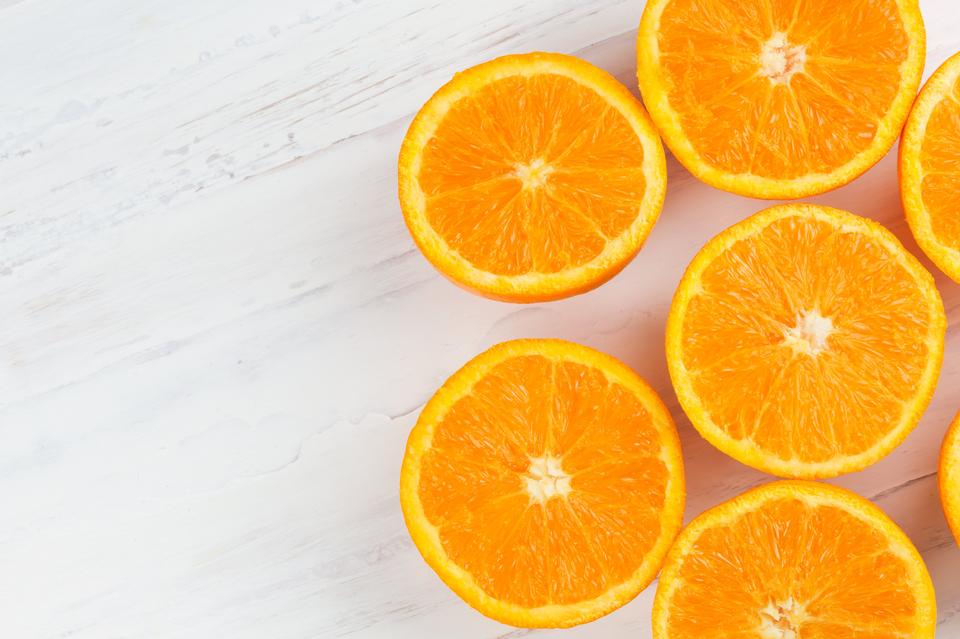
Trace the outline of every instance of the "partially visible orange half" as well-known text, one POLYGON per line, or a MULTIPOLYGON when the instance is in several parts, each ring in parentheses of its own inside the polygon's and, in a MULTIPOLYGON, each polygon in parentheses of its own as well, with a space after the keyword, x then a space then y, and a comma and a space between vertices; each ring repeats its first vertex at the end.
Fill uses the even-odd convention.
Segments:
POLYGON ((960 413, 958 413, 949 428, 942 445, 940 456, 938 477, 941 499, 946 519, 956 540, 960 544, 960 413))
POLYGON ((653 609, 653 635, 654 639, 933 639, 936 621, 936 603, 933 585, 923 559, 904 532, 875 505, 847 490, 817 482, 781 481, 760 486, 699 515, 681 533, 669 554, 659 581, 653 609))
POLYGON ((818 193, 846 184, 878 161, 896 141, 920 82, 924 65, 925 33, 917 0, 651 0, 646 4, 638 34, 638 78, 645 105, 671 151, 690 172, 712 186, 743 195, 767 199, 797 198, 818 193))
POLYGON ((908 223, 919 246, 936 265, 955 281, 960 282, 960 52, 947 60, 931 77, 924 86, 915 102, 906 124, 900 146, 899 167, 901 196, 908 223))
POLYGON ((566 297, 594 288, 620 271, 638 251, 660 214, 666 187, 665 159, 659 137, 640 103, 614 77, 584 61, 562 54, 535 53, 500 57, 459 73, 427 102, 414 119, 403 142, 399 160, 399 195, 404 217, 417 246, 438 270, 455 282, 482 295, 515 302, 532 302, 566 297))
POLYGON ((407 528, 424 558, 450 588, 480 612, 505 623, 526 627, 565 627, 595 619, 628 602, 651 582, 682 522, 684 479, 678 437, 670 415, 654 391, 623 363, 592 349, 563 341, 532 339, 503 343, 474 358, 448 380, 426 405, 409 437, 401 473, 400 497, 407 528))

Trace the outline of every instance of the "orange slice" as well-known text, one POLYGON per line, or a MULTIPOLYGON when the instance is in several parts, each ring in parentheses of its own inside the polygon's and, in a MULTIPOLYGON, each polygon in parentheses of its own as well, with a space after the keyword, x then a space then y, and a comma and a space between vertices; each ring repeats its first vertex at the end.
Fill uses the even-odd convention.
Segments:
POLYGON ((895 143, 921 80, 925 54, 924 26, 916 0, 651 0, 646 4, 638 35, 638 78, 644 102, 670 150, 691 173, 710 185, 742 195, 767 199, 794 198, 820 193, 850 182, 878 161, 895 143))
POLYGON ((919 246, 936 265, 955 281, 960 282, 960 53, 947 60, 931 77, 920 92, 907 121, 900 147, 899 163, 901 196, 909 225, 919 246))
POLYGON ((960 543, 960 413, 958 413, 950 426, 943 442, 941 450, 938 476, 941 499, 945 516, 956 540, 960 543))
POLYGON ((684 483, 679 441, 670 415, 653 390, 624 364, 593 349, 558 340, 519 340, 500 344, 473 359, 447 381, 427 404, 409 438, 401 472, 401 503, 407 526, 422 556, 454 592, 483 614, 508 624, 526 627, 565 627, 595 619, 628 602, 651 582, 682 522, 684 483))
POLYGON ((943 305, 931 276, 891 233, 877 223, 841 210, 806 204, 787 204, 766 209, 724 231, 705 245, 689 265, 674 298, 667 323, 666 344, 669 371, 681 405, 698 431, 719 449, 753 468, 788 477, 828 477, 864 468, 888 453, 915 427, 935 388, 943 355, 946 322, 943 305))
POLYGON ((640 103, 609 74, 579 59, 560 54, 534 53, 501 57, 459 73, 424 105, 407 131, 399 158, 399 194, 405 220, 418 247, 438 270, 458 284, 486 296, 516 302, 541 301, 569 296, 594 288, 620 271, 640 248, 659 215, 666 186, 665 160, 659 137, 640 103))
POLYGON ((845 489, 813 482, 779 481, 756 488, 699 515, 683 530, 668 556, 660 578, 653 609, 654 639, 703 639, 709 637, 752 639, 933 639, 936 620, 934 589, 924 562, 906 535, 877 506, 845 489))

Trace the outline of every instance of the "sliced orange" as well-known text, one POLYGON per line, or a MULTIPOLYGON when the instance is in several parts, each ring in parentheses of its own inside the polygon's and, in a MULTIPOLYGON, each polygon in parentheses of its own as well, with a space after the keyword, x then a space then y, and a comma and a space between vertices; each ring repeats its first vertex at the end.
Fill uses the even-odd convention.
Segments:
POLYGON ((452 281, 483 295, 517 303, 561 298, 594 288, 620 271, 638 251, 660 214, 666 186, 665 160, 659 137, 640 103, 609 74, 579 59, 561 54, 535 53, 501 57, 459 73, 427 102, 414 119, 403 142, 399 162, 399 194, 404 217, 415 242, 430 262, 452 281))
POLYGON ((960 52, 947 60, 927 81, 914 104, 906 124, 900 146, 899 166, 901 195, 908 223, 919 246, 936 265, 955 281, 960 282, 960 52))
POLYGON ((699 515, 682 531, 666 560, 654 600, 653 631, 654 639, 704 639, 709 637, 745 639, 933 639, 936 619, 934 587, 922 558, 903 531, 875 505, 847 490, 815 482, 779 481, 756 488, 699 515))
POLYGON ((794 198, 820 193, 850 182, 878 161, 895 143, 920 82, 925 58, 925 34, 917 0, 651 0, 646 4, 638 35, 638 78, 645 105, 671 151, 690 172, 710 185, 742 195, 767 199, 794 198))
POLYGON ((482 613, 507 624, 526 627, 565 627, 592 620, 628 602, 651 582, 682 522, 684 483, 679 441, 670 415, 653 390, 623 363, 589 348, 558 340, 531 339, 503 343, 477 356, 451 377, 426 405, 409 437, 401 473, 401 503, 407 526, 422 556, 454 592, 482 613))
POLYGON ((932 397, 942 361, 946 322, 942 302, 932 277, 887 229, 874 222, 844 211, 810 204, 787 204, 766 209, 731 227, 708 242, 691 262, 674 297, 667 324, 666 345, 669 370, 680 403, 698 432, 721 450, 753 468, 788 477, 828 477, 861 469, 890 452, 915 426, 932 397))
POLYGON ((941 450, 938 476, 941 499, 945 516, 956 540, 960 544, 960 413, 958 413, 950 426, 943 442, 941 450))

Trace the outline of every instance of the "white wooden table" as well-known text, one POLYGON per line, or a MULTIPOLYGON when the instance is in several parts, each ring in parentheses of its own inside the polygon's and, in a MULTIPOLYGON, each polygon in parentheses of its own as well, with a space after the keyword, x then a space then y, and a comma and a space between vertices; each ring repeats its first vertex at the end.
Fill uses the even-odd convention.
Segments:
MULTIPOLYGON (((471 356, 497 342, 519 336, 559 336, 599 348, 624 359, 652 383, 675 411, 683 441, 689 488, 687 517, 768 478, 725 457, 700 439, 679 411, 667 377, 662 344, 665 312, 683 267, 705 239, 763 205, 708 188, 670 160, 667 206, 644 251, 620 276, 591 294, 552 304, 517 306, 477 298, 447 283, 415 250, 400 218, 395 183, 397 149, 413 112, 452 72, 500 54, 539 49, 579 54, 634 87, 634 36, 643 1, 531 0, 440 1, 340 0, 0 0, 0 308, 0 637, 289 639, 323 637, 648 637, 652 588, 605 619, 565 632, 513 630, 482 617, 457 599, 421 561, 405 530, 398 504, 398 473, 404 442, 421 406, 443 379, 471 356)), ((937 274, 951 324, 939 390, 921 425, 895 453, 867 470, 836 481, 875 500, 904 527, 925 556, 937 587, 941 638, 960 637, 960 552, 946 530, 936 493, 935 460, 942 433, 960 402, 960 287, 937 274)), ((813 199, 876 218, 894 230, 915 253, 899 208, 893 153, 865 176, 837 192, 813 199)), ((922 0, 928 32, 927 75, 960 45, 960 13, 954 0, 922 0)))

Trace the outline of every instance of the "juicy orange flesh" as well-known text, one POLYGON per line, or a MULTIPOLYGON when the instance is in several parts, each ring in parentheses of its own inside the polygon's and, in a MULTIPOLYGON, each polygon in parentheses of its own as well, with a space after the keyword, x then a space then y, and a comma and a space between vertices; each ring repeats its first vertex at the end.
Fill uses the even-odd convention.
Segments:
POLYGON ((944 512, 950 528, 959 545, 960 543, 960 413, 958 413, 948 430, 942 449, 939 470, 939 484, 944 512))
POLYGON ((924 206, 930 217, 933 232, 939 243, 960 250, 960 96, 960 77, 952 92, 944 96, 933 110, 927 123, 920 153, 921 166, 924 174, 921 193, 924 206))
POLYGON ((633 575, 659 536, 669 471, 659 457, 660 440, 649 413, 635 395, 594 368, 566 361, 555 361, 539 356, 522 356, 500 363, 475 385, 470 394, 457 401, 436 427, 430 450, 423 456, 418 493, 428 520, 439 529, 441 544, 451 560, 471 574, 479 586, 490 596, 526 607, 571 603, 592 599, 633 575), (532 499, 524 485, 533 459, 547 455, 557 460, 571 479, 569 493, 542 501, 532 499))
POLYGON ((898 91, 899 65, 907 58, 909 43, 895 0, 863 0, 848 3, 832 0, 670 0, 661 17, 658 40, 670 103, 679 116, 686 137, 705 160, 722 171, 788 179, 812 173, 827 173, 845 164, 869 145, 898 91), (790 47, 802 47, 803 59, 799 61, 797 48, 788 56, 784 47, 773 47, 773 57, 764 74, 764 45, 781 36, 790 47), (787 81, 781 72, 794 70, 787 81))
POLYGON ((677 578, 680 582, 669 603, 669 639, 701 639, 705 637, 800 637, 804 639, 891 639, 910 636, 916 621, 917 607, 905 561, 890 550, 886 537, 871 525, 840 508, 828 505, 810 505, 795 499, 784 498, 768 502, 727 524, 706 529, 683 560, 677 578), (785 633, 776 635, 770 627, 785 633))
POLYGON ((552 273, 587 263, 601 254, 609 239, 619 236, 637 217, 645 192, 642 145, 629 121, 592 90, 559 74, 508 77, 492 82, 454 103, 425 147, 418 179, 426 198, 426 216, 433 229, 466 260, 480 270, 501 275, 517 275, 529 272, 552 273))
POLYGON ((693 385, 713 423, 737 440, 749 439, 763 450, 784 460, 827 461, 841 454, 853 455, 869 449, 900 421, 903 402, 911 397, 927 363, 928 304, 911 276, 876 241, 860 233, 844 231, 827 222, 794 216, 776 221, 721 253, 702 273, 702 291, 690 301, 684 320, 682 362, 691 373, 693 385), (811 310, 831 322, 821 349, 798 350, 788 338, 811 310))

